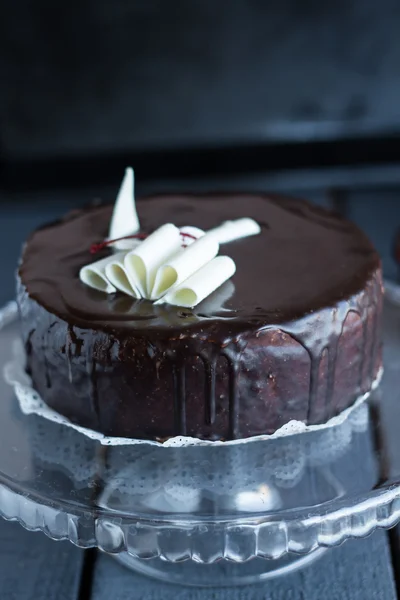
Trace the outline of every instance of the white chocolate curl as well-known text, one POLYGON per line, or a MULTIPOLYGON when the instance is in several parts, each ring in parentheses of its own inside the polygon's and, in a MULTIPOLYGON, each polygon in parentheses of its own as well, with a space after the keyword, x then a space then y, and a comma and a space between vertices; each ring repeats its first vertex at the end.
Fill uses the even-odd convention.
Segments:
POLYGON ((116 292, 116 289, 106 277, 106 268, 107 264, 114 260, 117 255, 113 255, 105 258, 83 267, 80 269, 79 278, 83 283, 92 288, 109 294, 116 292))
POLYGON ((136 299, 140 299, 141 295, 139 290, 133 281, 125 266, 124 259, 126 255, 126 252, 121 252, 113 256, 111 261, 106 264, 105 270, 105 274, 110 283, 118 290, 136 299))
POLYGON ((178 286, 216 256, 219 250, 219 245, 215 238, 207 234, 195 241, 186 249, 176 254, 168 261, 160 266, 157 271, 153 287, 150 295, 150 299, 155 300, 161 297, 173 287, 178 286))
POLYGON ((224 256, 218 256, 206 264, 187 279, 180 285, 168 292, 164 297, 157 301, 157 303, 165 303, 189 308, 193 308, 230 278, 236 272, 236 266, 234 262, 230 257, 224 256))
POLYGON ((241 218, 236 220, 224 222, 219 226, 209 231, 208 234, 215 236, 219 244, 223 244, 247 237, 259 234, 261 230, 260 226, 256 221, 251 218, 241 218))
MULTIPOLYGON (((110 225, 108 239, 111 240, 134 234, 139 231, 140 226, 135 204, 134 193, 134 173, 132 168, 127 167, 115 204, 110 225)), ((112 244, 115 249, 130 249, 137 244, 137 240, 121 240, 112 244)))
POLYGON ((182 246, 188 246, 201 237, 205 235, 204 230, 193 226, 185 226, 180 228, 180 231, 182 239, 182 246))
POLYGON ((225 303, 233 296, 235 289, 233 282, 228 280, 202 301, 202 305, 201 309, 203 314, 214 314, 217 312, 224 312, 229 309, 224 308, 225 303))
POLYGON ((128 277, 132 284, 140 293, 141 297, 145 298, 149 298, 153 287, 157 271, 159 267, 167 262, 176 254, 182 250, 181 247, 182 243, 179 229, 174 224, 165 224, 154 232, 148 237, 134 250, 130 252, 125 256, 124 263, 128 277))

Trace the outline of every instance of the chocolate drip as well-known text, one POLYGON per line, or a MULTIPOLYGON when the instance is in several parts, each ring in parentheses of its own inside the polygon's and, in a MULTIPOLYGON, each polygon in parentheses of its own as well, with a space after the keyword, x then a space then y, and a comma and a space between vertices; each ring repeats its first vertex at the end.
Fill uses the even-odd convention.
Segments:
POLYGON ((335 376, 339 345, 343 335, 344 324, 350 312, 355 312, 360 318, 362 330, 362 338, 360 346, 360 366, 358 382, 358 393, 361 393, 365 364, 367 360, 367 346, 370 345, 370 354, 368 358, 368 377, 370 387, 375 375, 374 370, 377 359, 377 354, 379 347, 379 338, 377 331, 379 314, 380 290, 380 277, 375 277, 369 284, 373 289, 372 294, 367 294, 367 301, 364 294, 360 294, 349 300, 340 302, 336 308, 330 310, 332 318, 328 329, 326 319, 320 319, 319 323, 312 323, 307 327, 301 327, 298 322, 282 326, 281 329, 303 346, 310 358, 310 399, 307 420, 312 422, 312 412, 318 393, 319 372, 323 354, 326 350, 328 359, 326 396, 325 401, 325 412, 329 417, 334 415, 335 411, 332 400, 334 394, 335 376), (369 310, 373 311, 373 321, 370 329, 368 325, 368 318, 369 310))
POLYGON ((73 380, 72 363, 72 345, 73 341, 72 341, 74 333, 73 331, 73 327, 72 325, 68 325, 67 331, 66 350, 66 354, 68 365, 68 375, 69 381, 72 385, 73 380))
POLYGON ((349 300, 349 311, 353 311, 359 316, 362 329, 362 335, 361 342, 359 346, 359 353, 360 361, 358 383, 358 394, 362 394, 364 390, 365 372, 367 366, 367 378, 370 386, 375 374, 370 373, 371 362, 370 364, 370 358, 367 354, 368 345, 372 340, 371 336, 375 339, 379 339, 374 324, 369 328, 369 314, 380 310, 379 297, 374 293, 376 283, 379 287, 380 275, 377 273, 367 284, 367 293, 360 293, 349 300))
POLYGON ((98 395, 97 380, 97 363, 95 359, 91 359, 93 360, 87 359, 86 365, 87 364, 90 386, 89 392, 89 396, 91 407, 92 413, 98 423, 99 419, 98 395))
POLYGON ((338 352, 338 348, 341 338, 345 321, 349 312, 349 304, 344 302, 332 311, 332 327, 329 339, 329 345, 327 346, 328 356, 327 389, 325 402, 326 414, 330 416, 334 416, 335 408, 332 402, 334 392, 335 374, 338 352))
POLYGON ((239 437, 239 416, 240 418, 239 409, 239 405, 238 384, 237 380, 238 374, 238 365, 230 360, 229 367, 229 439, 235 439, 239 437))
MULTIPOLYGON (((376 326, 375 324, 376 328, 379 332, 380 327, 380 323, 382 318, 383 290, 382 277, 377 277, 375 280, 375 295, 374 299, 375 303, 379 310, 376 311, 375 320, 376 326)), ((374 369, 376 365, 377 358, 378 352, 382 344, 381 340, 379 336, 375 336, 373 341, 374 347, 372 362, 372 369, 374 369)))
POLYGON ((176 435, 186 435, 186 384, 185 378, 186 369, 185 364, 182 360, 178 362, 174 362, 172 367, 174 396, 174 426, 176 435))
POLYGON ((371 323, 369 321, 370 314, 376 315, 376 311, 380 310, 379 303, 379 296, 376 291, 380 286, 380 277, 376 276, 373 280, 369 281, 367 286, 368 290, 368 294, 360 294, 353 299, 351 303, 351 309, 359 315, 362 327, 362 339, 359 352, 360 358, 360 363, 358 383, 359 395, 365 391, 365 379, 368 387, 370 386, 373 380, 374 376, 373 370, 374 366, 373 353, 374 339, 378 339, 376 332, 377 323, 374 317, 371 323))
POLYGON ((302 320, 283 325, 280 329, 297 341, 306 351, 310 358, 310 367, 309 402, 307 414, 307 422, 313 422, 313 412, 318 395, 319 387, 320 366, 324 351, 326 351, 328 360, 327 375, 327 385, 325 401, 325 412, 331 404, 334 391, 336 365, 339 345, 345 321, 349 311, 349 302, 343 301, 333 309, 324 309, 325 315, 316 319, 313 314, 302 320))
POLYGON ((50 389, 51 387, 51 379, 49 369, 49 365, 47 357, 47 343, 48 331, 49 330, 45 329, 43 334, 42 347, 42 351, 44 359, 43 362, 46 388, 50 389))
POLYGON ((314 328, 304 326, 304 322, 295 322, 284 325, 279 329, 290 336, 304 348, 308 354, 310 359, 310 367, 309 400, 307 414, 307 421, 312 422, 312 413, 316 400, 318 392, 318 385, 320 364, 324 350, 326 347, 326 337, 314 334, 314 328))
MULTIPOLYGON (((302 344, 308 353, 310 357, 311 362, 310 367, 310 389, 309 402, 307 414, 307 420, 311 422, 312 416, 312 410, 316 400, 318 391, 319 374, 320 364, 322 358, 323 350, 320 355, 314 354, 312 350, 303 344, 302 344)), ((329 361, 329 355, 328 358, 329 361)))
POLYGON ((229 439, 235 439, 239 437, 239 429, 240 411, 239 398, 238 385, 239 367, 240 353, 243 349, 243 345, 239 350, 239 352, 232 347, 226 347, 221 351, 221 355, 227 359, 228 364, 229 386, 228 384, 229 404, 229 439))
POLYGON ((217 358, 212 355, 208 357, 203 352, 198 355, 202 361, 204 366, 205 382, 205 388, 204 392, 205 398, 205 404, 204 421, 206 425, 213 425, 216 417, 216 364, 217 358))
MULTIPOLYGON (((377 330, 379 322, 381 310, 374 310, 373 315, 373 323, 371 329, 371 352, 369 364, 369 372, 371 379, 370 378, 371 384, 374 377, 374 373, 376 364, 378 351, 380 343, 379 337, 375 335, 375 331, 377 330)), ((381 286, 381 282, 380 278, 375 278, 373 282, 373 302, 376 307, 381 304, 382 300, 381 286)))
POLYGON ((358 383, 358 390, 361 395, 363 385, 363 381, 366 358, 367 345, 368 337, 368 310, 370 305, 369 300, 369 295, 367 298, 361 297, 353 309, 357 312, 360 317, 361 324, 362 328, 362 339, 360 349, 360 365, 358 383))

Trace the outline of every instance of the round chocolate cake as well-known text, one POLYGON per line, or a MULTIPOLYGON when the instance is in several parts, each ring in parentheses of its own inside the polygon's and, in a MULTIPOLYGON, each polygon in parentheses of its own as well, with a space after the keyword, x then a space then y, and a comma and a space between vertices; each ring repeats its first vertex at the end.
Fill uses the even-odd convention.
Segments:
MULTIPOLYGON (((120 293, 106 294, 87 287, 79 279, 80 268, 94 260, 90 253, 91 245, 106 238, 113 208, 109 205, 74 212, 62 220, 34 232, 24 248, 18 279, 18 297, 29 375, 45 403, 74 422, 109 435, 153 439, 182 435, 214 440, 228 440, 273 432, 293 419, 309 424, 321 424, 351 405, 361 395, 369 391, 381 368, 380 322, 382 303, 381 261, 367 237, 351 223, 306 202, 268 195, 236 194, 154 196, 137 200, 142 231, 150 233, 166 222, 209 229, 228 219, 251 217, 261 225, 261 234, 229 243, 224 249, 236 264, 236 274, 193 309, 135 299, 120 293)), ((105 247, 95 259, 108 256, 112 251, 105 247)))

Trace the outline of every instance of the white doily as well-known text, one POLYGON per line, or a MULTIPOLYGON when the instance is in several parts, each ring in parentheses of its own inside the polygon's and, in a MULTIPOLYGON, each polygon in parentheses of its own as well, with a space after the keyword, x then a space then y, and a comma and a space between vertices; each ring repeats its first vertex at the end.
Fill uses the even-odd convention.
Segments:
POLYGON ((101 498, 108 507, 128 507, 138 502, 155 509, 168 505, 168 510, 185 512, 195 508, 203 498, 218 498, 225 504, 240 503, 240 511, 259 502, 261 509, 266 510, 271 502, 276 509, 285 490, 308 485, 315 469, 321 468, 324 478, 329 471, 329 466, 348 455, 352 456, 353 449, 363 448, 359 435, 368 434, 369 416, 368 405, 364 403, 354 411, 355 419, 350 418, 336 427, 334 437, 321 430, 309 436, 283 437, 273 443, 258 442, 251 444, 231 446, 195 446, 183 448, 170 447, 166 450, 153 446, 137 446, 130 452, 117 447, 107 448, 107 463, 103 476, 106 486, 101 498))
POLYGON ((274 443, 259 443, 231 446, 193 446, 184 448, 171 447, 166 450, 156 446, 137 445, 124 447, 118 446, 104 447, 69 427, 53 423, 34 415, 28 429, 34 457, 39 463, 50 467, 55 465, 68 476, 72 477, 77 488, 86 486, 95 479, 106 483, 109 495, 108 502, 112 502, 111 496, 115 494, 119 506, 130 506, 133 497, 147 503, 152 499, 154 509, 168 501, 170 509, 180 510, 198 502, 200 493, 218 494, 245 500, 256 491, 257 499, 267 483, 268 491, 295 487, 299 484, 307 469, 318 467, 326 468, 350 451, 353 440, 356 448, 359 443, 355 437, 368 430, 368 407, 365 403, 353 412, 357 419, 350 418, 335 428, 334 437, 323 430, 312 435, 284 437, 274 443))
POLYGON ((114 437, 107 436, 95 431, 75 424, 46 405, 32 386, 31 380, 25 371, 25 353, 21 340, 15 340, 13 347, 13 359, 4 366, 4 378, 14 389, 22 412, 27 415, 35 414, 49 420, 72 428, 93 440, 98 440, 102 445, 111 446, 132 445, 141 444, 168 447, 180 447, 198 445, 235 445, 244 444, 257 440, 276 439, 300 433, 316 431, 323 429, 329 429, 345 422, 357 407, 368 398, 372 390, 376 389, 382 377, 383 369, 381 368, 369 392, 358 398, 353 405, 323 424, 319 425, 306 425, 302 422, 294 420, 289 422, 270 435, 262 435, 241 439, 226 441, 208 441, 190 437, 178 436, 169 439, 163 442, 130 438, 114 437))
POLYGON ((75 488, 84 487, 98 475, 102 468, 98 451, 100 447, 84 436, 68 427, 54 425, 50 427, 48 421, 38 417, 32 419, 29 429, 29 437, 35 459, 41 466, 52 467, 57 464, 57 470, 73 477, 75 488))

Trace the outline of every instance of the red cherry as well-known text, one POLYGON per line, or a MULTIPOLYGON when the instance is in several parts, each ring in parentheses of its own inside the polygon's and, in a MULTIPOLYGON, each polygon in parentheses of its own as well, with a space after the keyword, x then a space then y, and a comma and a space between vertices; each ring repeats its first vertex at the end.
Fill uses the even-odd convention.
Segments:
POLYGON ((144 239, 149 236, 148 235, 148 234, 143 233, 139 233, 137 234, 131 235, 118 238, 111 240, 106 240, 100 243, 90 245, 90 252, 91 254, 95 254, 97 253, 106 247, 118 241, 124 240, 127 239, 144 239))
MULTIPOLYGON (((90 246, 90 253, 94 255, 106 247, 118 241, 129 239, 146 239, 148 236, 148 234, 142 233, 131 235, 118 238, 111 240, 106 240, 99 243, 95 243, 90 246)), ((189 238, 194 240, 198 239, 193 235, 185 232, 181 232, 180 235, 184 238, 189 238)), ((182 244, 183 248, 187 246, 186 244, 182 244)))

